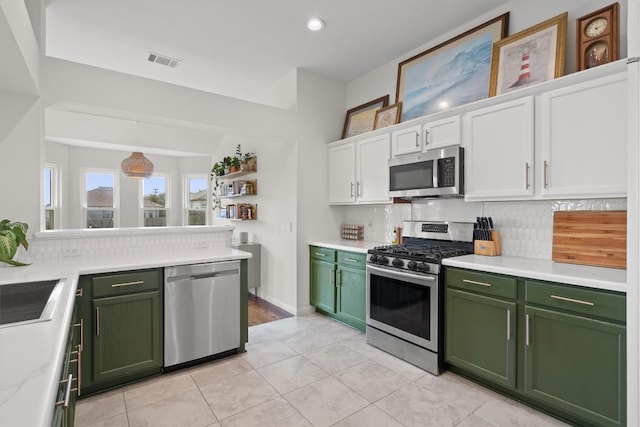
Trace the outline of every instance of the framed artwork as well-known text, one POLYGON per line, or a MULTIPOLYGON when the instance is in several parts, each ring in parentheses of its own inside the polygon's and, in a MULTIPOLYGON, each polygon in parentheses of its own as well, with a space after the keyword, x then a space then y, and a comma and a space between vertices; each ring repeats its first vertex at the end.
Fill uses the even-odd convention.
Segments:
POLYGON ((550 80, 563 75, 564 71, 565 41, 568 14, 566 12, 497 42, 493 44, 490 90, 490 97, 511 91, 521 87, 550 80))
POLYGON ((346 114, 342 137, 343 139, 349 137, 361 134, 373 130, 374 126, 376 111, 388 105, 389 94, 366 103, 348 110, 346 114))
POLYGON ((491 51, 493 43, 507 36, 509 15, 508 12, 404 61, 399 64, 396 92, 396 102, 403 102, 401 121, 413 119, 488 97, 491 66, 491 51))
POLYGON ((373 130, 383 128, 399 123, 402 109, 402 104, 403 103, 399 102, 394 104, 380 109, 376 111, 373 130))

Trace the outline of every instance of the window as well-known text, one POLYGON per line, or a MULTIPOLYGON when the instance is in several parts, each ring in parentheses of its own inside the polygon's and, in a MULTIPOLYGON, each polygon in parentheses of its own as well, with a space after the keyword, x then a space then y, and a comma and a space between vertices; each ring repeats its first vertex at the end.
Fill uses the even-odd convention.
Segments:
POLYGON ((208 180, 206 176, 186 176, 185 179, 184 206, 186 221, 185 221, 187 225, 206 225, 207 221, 208 189, 208 180))
POLYGON ((142 195, 143 226, 148 227, 167 226, 167 211, 169 197, 167 185, 167 176, 157 175, 150 176, 142 181, 142 195))
POLYGON ((57 165, 53 164, 46 164, 44 170, 44 199, 43 203, 44 207, 44 218, 45 230, 51 230, 58 228, 59 220, 59 169, 57 165))
POLYGON ((86 228, 113 228, 118 226, 117 204, 118 196, 117 180, 118 174, 116 171, 103 170, 85 170, 85 177, 84 205, 86 213, 86 228))

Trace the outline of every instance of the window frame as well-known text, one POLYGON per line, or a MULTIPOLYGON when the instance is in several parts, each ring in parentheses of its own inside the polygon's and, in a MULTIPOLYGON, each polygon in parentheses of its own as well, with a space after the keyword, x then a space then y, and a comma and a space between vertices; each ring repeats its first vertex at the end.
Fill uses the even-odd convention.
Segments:
POLYGON ((83 228, 88 229, 88 212, 94 210, 113 210, 113 228, 119 228, 120 224, 120 210, 119 206, 120 186, 120 171, 113 169, 86 167, 81 169, 82 177, 82 193, 81 197, 82 203, 82 214, 83 228), (114 176, 113 199, 113 208, 99 207, 88 207, 87 192, 88 194, 87 181, 87 173, 104 174, 110 174, 114 176))
POLYGON ((165 204, 164 208, 144 208, 144 186, 145 178, 140 179, 139 187, 139 197, 138 195, 139 203, 139 218, 138 222, 140 227, 146 228, 163 227, 168 227, 171 223, 171 196, 172 192, 171 187, 171 174, 159 172, 154 172, 150 178, 165 178, 165 204), (165 211, 165 226, 150 226, 145 225, 145 211, 165 211))
POLYGON ((51 169, 50 184, 50 208, 46 207, 44 196, 47 190, 43 191, 42 198, 43 207, 42 214, 42 230, 55 230, 60 228, 61 202, 61 170, 58 164, 45 161, 43 171, 43 185, 46 174, 46 170, 51 169), (46 228, 47 220, 47 212, 48 210, 53 212, 53 228, 46 228))
POLYGON ((192 210, 204 210, 205 214, 205 225, 208 225, 210 220, 210 212, 211 201, 210 180, 208 174, 185 174, 183 177, 183 186, 182 209, 182 224, 185 226, 197 226, 189 224, 190 212, 192 210), (190 202, 190 179, 204 179, 206 186, 205 190, 207 195, 205 208, 201 209, 193 209, 189 206, 190 202))

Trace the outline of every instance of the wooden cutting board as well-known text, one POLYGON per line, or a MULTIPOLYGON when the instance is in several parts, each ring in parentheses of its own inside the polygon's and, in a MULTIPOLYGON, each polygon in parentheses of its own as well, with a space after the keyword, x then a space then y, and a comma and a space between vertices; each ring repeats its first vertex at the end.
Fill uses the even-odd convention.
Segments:
POLYGON ((557 211, 554 213, 553 230, 552 260, 559 262, 626 269, 626 263, 627 211, 557 211))

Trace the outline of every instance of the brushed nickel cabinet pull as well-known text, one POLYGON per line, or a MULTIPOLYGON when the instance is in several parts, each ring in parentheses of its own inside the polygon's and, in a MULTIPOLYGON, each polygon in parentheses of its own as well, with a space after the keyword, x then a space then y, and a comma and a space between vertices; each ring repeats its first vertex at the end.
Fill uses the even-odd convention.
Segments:
POLYGON ((100 336, 100 314, 99 307, 96 307, 96 335, 99 336, 100 336))
POLYGON ((337 279, 336 284, 338 286, 342 286, 341 279, 341 272, 338 268, 338 270, 336 270, 337 279))
POLYGON ((81 383, 82 363, 82 357, 81 350, 79 356, 78 354, 77 377, 77 395, 80 396, 81 392, 81 383))
MULTIPOLYGON (((419 147, 419 134, 417 131, 415 134, 415 141, 416 147, 419 147)), ((427 144, 427 141, 428 131, 425 131, 425 144, 427 144)))
POLYGON ((126 282, 114 284, 113 283, 112 288, 124 287, 128 286, 132 286, 144 284, 144 281, 140 280, 141 281, 136 281, 126 282))
POLYGON ((544 188, 547 188, 548 186, 547 175, 548 167, 548 163, 545 159, 544 164, 544 188))
POLYGON ((332 269, 331 277, 330 282, 331 285, 335 286, 336 284, 336 270, 334 269, 332 269))
POLYGON ((357 181, 356 184, 356 196, 359 197, 361 196, 361 192, 360 189, 361 185, 359 181, 357 181))
POLYGON ((527 313, 525 321, 525 343, 527 347, 529 346, 530 338, 529 320, 529 316, 527 313))
POLYGON ((526 162, 525 165, 525 175, 526 189, 530 188, 529 175, 529 171, 530 167, 528 162, 526 162))
POLYGON ((563 301, 579 304, 590 306, 594 306, 596 304, 595 303, 588 301, 580 300, 561 296, 555 295, 550 295, 551 298, 563 301))
POLYGON ((358 261, 359 260, 350 258, 346 258, 343 260, 354 263, 358 263, 358 261))
POLYGON ((83 295, 83 288, 80 288, 76 290, 76 297, 82 297, 83 295))
POLYGON ((509 341, 511 336, 511 331, 510 318, 511 314, 510 310, 507 310, 507 341, 509 341))
POLYGON ((69 374, 68 378, 67 380, 63 380, 62 382, 66 382, 66 388, 63 400, 55 402, 56 407, 57 406, 62 405, 66 409, 69 405, 70 394, 71 392, 73 379, 72 374, 69 374))
POLYGON ((487 287, 491 287, 492 286, 491 284, 477 281, 465 279, 463 279, 463 282, 476 285, 487 287))
POLYGON ((354 196, 354 183, 352 182, 350 183, 351 187, 350 194, 351 194, 351 198, 355 197, 354 196))
POLYGON ((324 257, 327 255, 323 253, 314 252, 314 255, 324 257))
POLYGON ((74 326, 75 327, 79 326, 80 328, 80 342, 78 345, 78 351, 82 352, 83 350, 83 319, 80 319, 80 323, 75 323, 74 326))

